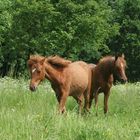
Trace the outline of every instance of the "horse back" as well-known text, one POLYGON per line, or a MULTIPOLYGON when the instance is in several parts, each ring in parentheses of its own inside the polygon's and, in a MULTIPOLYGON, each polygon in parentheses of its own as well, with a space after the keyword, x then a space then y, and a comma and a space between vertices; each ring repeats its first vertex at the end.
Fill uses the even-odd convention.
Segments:
POLYGON ((96 66, 96 64, 91 63, 89 64, 88 64, 91 69, 95 68, 96 66))

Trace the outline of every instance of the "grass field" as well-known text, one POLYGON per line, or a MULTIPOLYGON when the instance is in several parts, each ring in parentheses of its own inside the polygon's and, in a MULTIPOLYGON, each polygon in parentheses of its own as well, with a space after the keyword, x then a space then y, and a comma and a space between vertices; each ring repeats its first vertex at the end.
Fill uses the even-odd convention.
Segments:
POLYGON ((29 91, 28 86, 29 81, 23 80, 16 80, 12 79, 8 78, 1 78, 0 81, 0 140, 140 140, 140 83, 120 85, 114 86, 111 91, 111 95, 109 101, 109 112, 106 117, 103 113, 103 97, 102 93, 99 97, 99 101, 98 116, 94 115, 96 114, 93 106, 90 114, 84 115, 77 115, 77 104, 73 98, 69 97, 67 101, 67 114, 63 115, 59 115, 56 113, 57 107, 57 102, 53 92, 50 86, 47 81, 43 83, 39 86, 37 91, 33 93, 29 91))

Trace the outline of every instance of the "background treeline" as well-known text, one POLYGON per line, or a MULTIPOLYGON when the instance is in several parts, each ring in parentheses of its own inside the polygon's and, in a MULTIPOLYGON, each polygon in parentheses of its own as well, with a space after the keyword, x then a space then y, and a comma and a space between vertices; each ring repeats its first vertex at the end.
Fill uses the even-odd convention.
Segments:
POLYGON ((140 0, 0 0, 0 72, 1 76, 6 76, 4 75, 10 74, 13 76, 20 76, 27 73, 27 64, 26 64, 30 54, 35 54, 35 53, 47 56, 56 54, 73 60, 83 60, 90 63, 95 63, 103 56, 110 54, 114 54, 124 52, 125 56, 126 56, 128 68, 127 69, 127 74, 130 80, 135 81, 140 80, 140 11, 140 0))

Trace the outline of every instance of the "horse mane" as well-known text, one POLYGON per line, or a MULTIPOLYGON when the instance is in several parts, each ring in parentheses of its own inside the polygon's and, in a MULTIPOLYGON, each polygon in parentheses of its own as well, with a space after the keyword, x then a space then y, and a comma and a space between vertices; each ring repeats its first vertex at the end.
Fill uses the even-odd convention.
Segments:
MULTIPOLYGON (((56 55, 57 56, 50 56, 46 58, 47 62, 52 65, 59 67, 63 67, 61 68, 66 67, 71 63, 73 63, 71 61, 67 60, 64 59, 56 55)), ((39 62, 43 59, 45 58, 45 57, 38 55, 31 55, 28 61, 28 65, 30 66, 34 64, 34 63, 38 63, 39 62)))
POLYGON ((51 56, 47 58, 47 62, 52 65, 59 67, 66 67, 71 63, 73 63, 71 61, 67 60, 64 59, 56 55, 57 56, 51 56))
POLYGON ((38 63, 39 62, 43 59, 45 58, 45 57, 38 55, 31 55, 28 61, 28 65, 30 66, 34 64, 34 63, 38 63))
POLYGON ((111 56, 106 56, 102 58, 101 58, 99 62, 97 63, 99 64, 103 64, 109 62, 113 62, 111 61, 115 60, 115 57, 111 56))
POLYGON ((111 56, 106 56, 102 58, 101 58, 96 67, 98 69, 103 73, 105 72, 105 73, 110 71, 108 71, 109 69, 108 70, 109 66, 111 68, 113 65, 114 60, 115 62, 115 57, 111 56))

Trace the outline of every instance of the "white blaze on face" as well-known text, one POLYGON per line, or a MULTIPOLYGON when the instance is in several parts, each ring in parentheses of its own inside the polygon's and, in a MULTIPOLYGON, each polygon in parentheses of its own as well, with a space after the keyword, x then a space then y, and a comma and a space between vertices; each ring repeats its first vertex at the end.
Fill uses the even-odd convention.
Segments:
POLYGON ((33 74, 37 69, 35 67, 32 71, 33 74))
POLYGON ((121 68, 124 68, 124 66, 122 62, 121 64, 121 68))
POLYGON ((120 64, 122 69, 122 74, 125 75, 124 68, 124 64, 122 63, 120 64))

